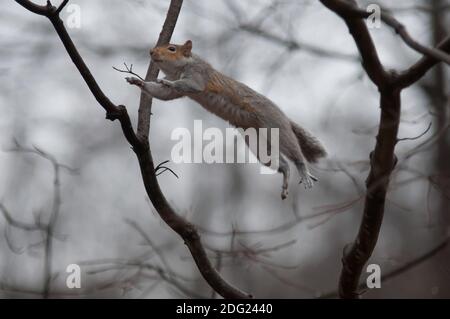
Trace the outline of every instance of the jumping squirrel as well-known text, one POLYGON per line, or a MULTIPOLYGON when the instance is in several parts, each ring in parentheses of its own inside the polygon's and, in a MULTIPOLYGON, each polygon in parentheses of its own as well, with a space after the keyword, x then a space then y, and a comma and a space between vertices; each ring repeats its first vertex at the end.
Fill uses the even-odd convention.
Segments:
MULTIPOLYGON (((306 161, 315 163, 320 158, 326 156, 326 151, 319 141, 304 129, 289 119, 272 101, 243 84, 217 71, 208 63, 192 52, 192 41, 188 40, 183 45, 169 44, 158 46, 150 51, 151 59, 166 76, 164 79, 146 82, 134 77, 126 77, 128 83, 138 86, 142 91, 155 98, 162 100, 171 100, 187 96, 200 104, 206 109, 237 127, 245 129, 279 128, 279 149, 278 172, 282 173, 283 179, 281 197, 285 199, 288 193, 288 184, 290 173, 289 165, 286 159, 291 160, 295 165, 300 175, 300 183, 304 183, 305 188, 311 188, 317 178, 310 174, 306 161)), ((270 162, 263 165, 270 166, 270 162)), ((269 138, 266 143, 271 143, 269 138)))

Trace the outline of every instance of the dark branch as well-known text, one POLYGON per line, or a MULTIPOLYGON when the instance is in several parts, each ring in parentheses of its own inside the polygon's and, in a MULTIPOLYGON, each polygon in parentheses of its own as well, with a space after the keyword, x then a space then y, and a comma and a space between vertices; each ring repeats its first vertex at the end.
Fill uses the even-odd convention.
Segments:
POLYGON ((139 145, 136 135, 133 130, 131 122, 125 107, 121 105, 117 106, 110 101, 108 97, 104 94, 79 53, 77 49, 58 14, 52 14, 57 10, 55 7, 47 6, 39 6, 27 0, 16 0, 16 2, 31 11, 38 14, 46 16, 51 22, 63 44, 67 52, 99 104, 104 108, 107 114, 105 118, 112 120, 118 119, 120 121, 124 134, 128 141, 136 151, 139 145))
POLYGON ((50 12, 50 11, 48 6, 38 5, 28 0, 16 0, 16 2, 23 6, 25 8, 34 13, 39 15, 48 16, 50 12))
MULTIPOLYGON (((418 266, 424 262, 429 260, 445 249, 447 247, 449 242, 449 238, 445 238, 442 242, 439 243, 430 250, 423 254, 388 272, 382 277, 382 281, 385 282, 405 273, 413 269, 418 266)), ((338 294, 335 290, 334 292, 325 293, 320 295, 320 299, 334 298, 338 296, 338 294)), ((358 290, 361 291, 366 288, 367 288, 366 283, 362 283, 358 286, 358 290)))
MULTIPOLYGON (((381 20, 386 24, 394 29, 394 30, 410 48, 427 56, 444 62, 450 65, 450 55, 439 48, 430 48, 420 44, 412 38, 404 26, 399 21, 389 14, 387 10, 381 10, 381 20)), ((356 17, 363 18, 367 18, 372 14, 357 7, 355 0, 321 0, 324 4, 342 17, 349 20, 356 17)))
POLYGON ((157 165, 155 169, 156 176, 158 176, 162 174, 167 171, 170 171, 176 178, 180 178, 179 177, 173 170, 168 167, 167 167, 163 165, 169 162, 169 160, 166 160, 157 165))
POLYGON ((125 70, 124 70, 114 67, 112 68, 115 70, 122 73, 126 73, 131 74, 137 77, 143 81, 145 81, 144 78, 143 78, 132 70, 133 66, 133 64, 132 63, 129 67, 124 61, 125 70))
POLYGON ((432 123, 431 121, 425 131, 418 135, 419 136, 414 137, 402 138, 398 138, 397 140, 399 143, 399 141, 416 140, 420 138, 426 134, 431 128, 432 127, 432 123))
MULTIPOLYGON (((101 90, 88 68, 79 54, 66 29, 63 22, 55 12, 56 8, 49 6, 38 6, 27 0, 15 0, 19 4, 35 13, 47 16, 55 29, 70 57, 98 102, 107 112, 106 118, 112 120, 119 119, 123 133, 137 155, 145 188, 148 195, 160 216, 184 241, 188 247, 200 272, 211 287, 217 291, 223 298, 250 298, 251 296, 227 283, 213 267, 200 240, 200 236, 194 226, 176 213, 167 201, 160 188, 157 179, 148 139, 150 125, 151 105, 151 98, 142 93, 139 109, 137 135, 133 129, 126 108, 122 105, 115 106, 101 90)), ((181 8, 183 0, 171 0, 166 18, 158 40, 158 45, 169 42, 175 27, 181 8)), ((150 63, 146 77, 147 81, 156 79, 159 71, 154 64, 150 63)))
POLYGON ((381 16, 381 20, 393 28, 397 34, 399 34, 406 44, 411 48, 424 55, 446 63, 450 65, 450 55, 438 48, 430 48, 420 44, 411 37, 407 31, 404 25, 402 24, 392 16, 382 12, 381 16))
MULTIPOLYGON (((138 124, 137 134, 142 142, 146 145, 146 152, 138 155, 144 185, 148 195, 153 205, 160 216, 166 223, 171 228, 182 238, 189 249, 200 272, 212 288, 216 290, 223 298, 250 298, 250 295, 232 286, 223 279, 211 263, 201 242, 200 237, 196 229, 193 225, 177 214, 167 201, 160 188, 157 178, 148 139, 148 135, 150 126, 150 119, 152 100, 148 95, 142 93, 139 107, 138 124)), ((181 0, 172 0, 161 32, 158 40, 157 45, 168 43, 174 30, 183 1, 181 0)), ((159 70, 151 61, 145 79, 148 81, 156 80, 159 70)))
POLYGON ((394 73, 387 73, 380 61, 376 49, 364 20, 357 6, 355 1, 329 0, 320 0, 323 4, 342 18, 347 25, 362 57, 364 68, 369 77, 379 89, 381 113, 375 149, 370 156, 370 171, 366 183, 366 192, 363 215, 358 234, 352 244, 346 246, 342 260, 343 267, 341 273, 339 283, 339 295, 343 298, 359 298, 358 290, 359 280, 364 266, 372 254, 377 242, 383 219, 387 192, 389 184, 389 179, 396 162, 396 158, 394 153, 400 121, 400 114, 401 108, 400 95, 401 89, 393 85, 394 73))
MULTIPOLYGON (((430 69, 440 62, 440 60, 433 57, 427 56, 423 56, 420 60, 408 69, 404 71, 397 77, 396 81, 396 85, 401 86, 399 87, 405 88, 413 84, 423 77, 430 69)), ((441 42, 437 47, 440 51, 450 52, 450 36, 449 36, 441 42)))
POLYGON ((69 0, 64 0, 60 5, 56 11, 55 10, 55 15, 59 15, 59 14, 61 11, 67 4, 69 0))
POLYGON ((45 231, 47 230, 47 226, 42 224, 30 223, 25 223, 18 220, 14 219, 8 209, 1 203, 0 204, 0 210, 2 213, 7 223, 12 226, 26 231, 45 231))
POLYGON ((440 61, 446 62, 450 61, 448 54, 449 39, 440 44, 437 49, 432 49, 422 46, 411 38, 404 27, 394 18, 384 11, 380 14, 382 21, 392 27, 410 47, 425 55, 418 63, 399 75, 395 72, 386 73, 379 59, 374 45, 363 19, 367 18, 371 14, 358 8, 355 0, 320 0, 323 4, 342 18, 347 25, 355 41, 363 60, 363 66, 372 81, 377 85, 380 92, 380 101, 381 113, 375 149, 370 156, 370 171, 366 183, 366 193, 364 210, 360 227, 356 238, 352 244, 345 247, 342 262, 343 266, 339 283, 339 296, 343 298, 359 298, 359 280, 364 266, 372 254, 377 242, 384 214, 386 198, 390 176, 397 162, 397 158, 394 153, 400 121, 401 106, 400 95, 402 89, 416 82, 433 66, 440 61))
POLYGON ((346 54, 341 52, 336 52, 324 49, 310 44, 304 43, 291 39, 286 39, 277 35, 273 34, 254 25, 248 24, 239 24, 239 29, 269 41, 285 47, 290 51, 294 51, 301 50, 315 55, 321 57, 339 59, 352 62, 358 61, 358 57, 354 55, 350 54, 346 54))
POLYGON ((370 34, 364 21, 353 14, 353 8, 357 8, 354 0, 349 1, 329 0, 321 0, 322 3, 328 8, 343 18, 350 32, 354 39, 362 59, 362 64, 367 74, 374 84, 381 88, 389 82, 390 78, 389 74, 384 69, 380 61, 377 51, 370 34))
MULTIPOLYGON (((150 120, 152 103, 152 99, 147 95, 141 92, 139 107, 138 118, 137 136, 146 143, 148 142, 149 131, 150 127, 150 120)), ((169 7, 165 20, 156 45, 158 46, 169 42, 174 31, 177 21, 182 6, 183 0, 174 1, 172 0, 169 7)), ((155 64, 151 61, 146 72, 145 81, 155 81, 159 75, 159 70, 155 64)))

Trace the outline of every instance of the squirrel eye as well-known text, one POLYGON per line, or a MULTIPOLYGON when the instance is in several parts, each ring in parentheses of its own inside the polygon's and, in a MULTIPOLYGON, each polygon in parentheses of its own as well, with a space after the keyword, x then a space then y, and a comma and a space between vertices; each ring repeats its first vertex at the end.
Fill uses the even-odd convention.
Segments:
POLYGON ((176 51, 176 48, 172 46, 167 48, 169 49, 167 50, 174 52, 176 51))

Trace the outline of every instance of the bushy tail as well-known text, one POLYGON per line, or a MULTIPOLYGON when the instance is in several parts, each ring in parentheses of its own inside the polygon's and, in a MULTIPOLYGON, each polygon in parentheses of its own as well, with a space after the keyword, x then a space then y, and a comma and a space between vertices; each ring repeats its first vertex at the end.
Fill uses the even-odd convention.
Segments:
POLYGON ((326 151, 320 142, 313 136, 308 132, 295 123, 291 121, 292 129, 297 138, 301 148, 303 154, 308 162, 314 163, 318 161, 318 159, 327 155, 326 151))

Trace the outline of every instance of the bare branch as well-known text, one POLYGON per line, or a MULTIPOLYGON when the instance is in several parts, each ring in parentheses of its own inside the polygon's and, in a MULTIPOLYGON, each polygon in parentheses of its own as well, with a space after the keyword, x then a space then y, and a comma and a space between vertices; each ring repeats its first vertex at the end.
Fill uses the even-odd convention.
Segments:
MULTIPOLYGON (((148 143, 148 139, 150 126, 150 119, 152 103, 152 98, 141 91, 138 115, 138 120, 137 135, 143 143, 148 143)), ((171 0, 167 14, 156 45, 160 45, 169 43, 175 28, 183 2, 183 0, 171 0)), ((145 81, 155 81, 159 75, 159 70, 153 61, 150 61, 145 78, 145 81)))
POLYGON ((155 172, 157 177, 158 176, 162 174, 167 171, 170 171, 176 178, 180 178, 179 177, 171 168, 163 165, 169 162, 169 160, 167 160, 162 162, 155 167, 155 172))
MULTIPOLYGON (((413 65, 408 69, 400 73, 396 79, 396 84, 401 87, 405 88, 415 83, 421 78, 433 67, 441 61, 433 57, 427 56, 423 56, 418 62, 413 65)), ((437 48, 441 50, 441 51, 450 52, 450 36, 449 36, 438 44, 437 48)))
POLYGON ((431 121, 427 127, 424 132, 423 132, 417 136, 416 137, 400 138, 397 139, 397 142, 411 140, 416 140, 420 138, 426 134, 431 128, 432 127, 432 123, 431 121))
POLYGON ((103 286, 110 288, 113 286, 124 286, 127 284, 133 285, 133 282, 149 276, 144 273, 141 273, 141 270, 147 270, 155 273, 161 279, 168 283, 179 290, 185 295, 191 298, 205 299, 204 297, 197 293, 183 286, 173 275, 173 273, 169 273, 164 269, 158 266, 139 260, 105 259, 107 260, 97 260, 80 262, 82 263, 79 264, 96 267, 94 269, 87 271, 87 274, 91 275, 118 270, 130 270, 137 269, 137 274, 130 276, 125 275, 123 279, 119 280, 114 279, 114 281, 103 286))
POLYGON ((354 55, 338 52, 327 50, 326 49, 309 44, 300 42, 292 39, 286 39, 262 29, 254 25, 248 24, 240 24, 239 29, 267 40, 285 47, 290 51, 294 51, 301 50, 321 57, 339 59, 352 62, 358 61, 358 57, 354 55))
POLYGON ((380 92, 380 104, 381 110, 380 121, 375 148, 370 157, 370 171, 366 181, 366 192, 363 215, 358 234, 352 244, 345 247, 342 262, 343 266, 339 283, 339 295, 343 298, 359 298, 358 288, 359 280, 364 266, 372 254, 377 242, 384 214, 387 189, 389 184, 389 178, 397 161, 394 153, 400 120, 401 103, 400 98, 401 89, 392 84, 394 75, 386 72, 379 59, 376 49, 366 25, 354 0, 349 1, 335 0, 320 0, 323 4, 342 18, 347 25, 363 59, 363 67, 370 78, 378 88, 380 92))
MULTIPOLYGON (((141 169, 141 173, 147 193, 153 205, 161 217, 167 224, 172 229, 184 240, 191 253, 198 268, 205 279, 223 298, 248 298, 252 296, 228 284, 213 267, 200 240, 200 236, 194 226, 176 213, 167 201, 159 186, 156 175, 148 138, 150 124, 151 104, 152 100, 149 96, 142 93, 139 109, 138 126, 138 135, 140 139, 145 146, 146 152, 137 154, 141 169)), ((158 40, 157 45, 169 42, 181 9, 182 0, 172 0, 169 7, 168 13, 158 40)), ((149 81, 156 79, 159 71, 152 61, 148 69, 145 79, 149 81)))
MULTIPOLYGON (((442 241, 432 248, 423 254, 388 272, 383 276, 383 282, 390 280, 411 270, 423 263, 429 260, 445 249, 449 243, 449 238, 447 237, 442 241)), ((338 292, 335 291, 319 295, 321 299, 334 298, 338 296, 338 292)), ((362 283, 358 286, 358 290, 361 291, 367 287, 366 283, 362 283)))
MULTIPOLYGON (((42 223, 40 216, 36 218, 34 224, 23 223, 12 218, 12 217, 4 205, 0 203, 0 208, 8 223, 8 225, 28 231, 41 231, 44 239, 40 242, 28 246, 28 248, 36 247, 43 244, 44 257, 43 278, 43 285, 42 294, 44 298, 48 298, 50 296, 51 288, 51 284, 55 277, 52 270, 53 250, 53 241, 55 238, 62 239, 55 234, 55 228, 59 214, 61 203, 60 178, 60 168, 66 168, 70 172, 75 171, 66 165, 60 164, 55 157, 39 148, 35 146, 31 148, 24 147, 16 140, 14 140, 14 147, 6 151, 17 152, 34 154, 48 161, 52 164, 54 174, 53 181, 53 185, 52 208, 48 220, 46 224, 42 223)), ((7 229, 6 227, 5 237, 10 248, 17 253, 9 239, 7 229)))
POLYGON ((133 73, 132 67, 133 69, 133 65, 132 63, 129 67, 124 61, 125 70, 120 69, 115 67, 111 67, 115 70, 122 73, 126 73, 131 74, 137 77, 143 81, 145 80, 141 77, 141 76, 134 72, 133 73))
POLYGON ((384 86, 389 82, 390 76, 385 70, 381 63, 376 49, 365 22, 351 14, 354 10, 357 10, 356 3, 354 0, 347 1, 335 0, 321 0, 322 4, 342 17, 354 39, 362 58, 362 64, 366 72, 372 81, 380 88, 384 86))
POLYGON ((113 121, 117 119, 120 121, 124 135, 135 150, 140 146, 137 137, 133 130, 132 125, 125 106, 121 105, 117 106, 111 102, 107 96, 103 93, 89 69, 80 55, 77 49, 58 14, 54 14, 57 8, 50 6, 40 6, 35 4, 28 0, 14 0, 24 7, 35 13, 46 16, 52 24, 61 40, 67 52, 99 104, 107 111, 106 118, 113 121))
POLYGON ((382 12, 381 19, 387 24, 395 29, 409 46, 424 54, 424 58, 408 70, 399 75, 395 72, 386 72, 381 64, 374 45, 363 19, 368 17, 370 13, 358 8, 355 0, 320 0, 323 4, 342 18, 347 25, 355 41, 363 60, 363 66, 372 81, 377 85, 380 92, 380 101, 381 113, 380 120, 375 148, 370 157, 370 171, 366 183, 366 193, 364 211, 359 231, 356 238, 352 244, 345 247, 342 260, 343 266, 339 283, 339 295, 343 298, 359 298, 358 287, 362 269, 372 254, 377 242, 384 214, 387 190, 389 185, 389 178, 397 162, 394 150, 398 140, 397 136, 400 120, 401 105, 400 98, 401 90, 417 81, 434 65, 439 61, 450 62, 448 54, 442 50, 448 51, 449 41, 445 40, 437 49, 430 49, 419 44, 410 37, 403 25, 385 11, 382 12))
POLYGON ((46 231, 47 227, 43 224, 25 223, 18 220, 14 219, 9 211, 4 205, 4 204, 0 202, 0 210, 8 224, 16 228, 18 228, 27 231, 46 231))
POLYGON ((411 37, 407 31, 404 25, 402 24, 392 16, 382 11, 381 18, 383 22, 384 22, 393 28, 397 34, 399 34, 406 44, 411 48, 420 53, 424 55, 432 58, 436 60, 439 60, 446 63, 446 64, 450 65, 450 55, 443 51, 438 48, 430 48, 420 44, 411 37))
POLYGON ((39 15, 48 16, 50 12, 50 11, 48 6, 38 5, 28 0, 16 0, 16 2, 23 6, 25 8, 34 13, 39 15))
POLYGON ((55 15, 58 15, 61 11, 67 4, 69 0, 63 0, 63 1, 60 5, 55 12, 55 15))
MULTIPOLYGON (((169 204, 163 194, 158 183, 149 143, 148 136, 150 126, 151 104, 151 98, 142 93, 139 109, 137 135, 134 131, 125 106, 113 104, 106 95, 102 92, 95 79, 79 54, 59 15, 54 13, 58 10, 50 5, 45 7, 36 5, 27 0, 15 0, 19 4, 33 12, 47 17, 54 27, 69 55, 98 102, 107 112, 106 118, 112 120, 119 119, 123 133, 135 152, 139 162, 143 181, 147 193, 159 215, 184 241, 188 247, 200 272, 209 284, 213 288, 222 296, 226 298, 248 298, 252 296, 245 293, 226 282, 213 267, 200 240, 200 236, 194 226, 177 214, 169 204)), ((165 21, 157 43, 158 45, 169 42, 174 29, 184 0, 171 0, 165 21)), ((151 62, 145 78, 148 81, 157 79, 159 69, 151 62)))
MULTIPOLYGON (((399 34, 402 39, 408 46, 416 51, 421 53, 426 56, 442 61, 450 65, 450 55, 439 48, 430 48, 422 45, 413 39, 407 31, 404 25, 402 24, 385 10, 381 10, 381 19, 384 23, 393 28, 396 33, 399 34)), ((351 20, 356 17, 363 18, 367 18, 372 14, 357 7, 355 0, 322 0, 322 3, 346 19, 351 20)))

